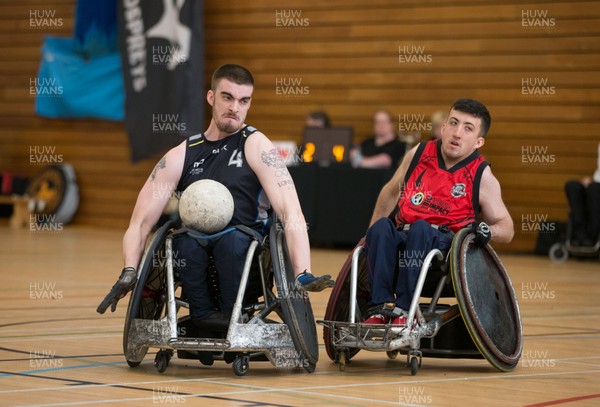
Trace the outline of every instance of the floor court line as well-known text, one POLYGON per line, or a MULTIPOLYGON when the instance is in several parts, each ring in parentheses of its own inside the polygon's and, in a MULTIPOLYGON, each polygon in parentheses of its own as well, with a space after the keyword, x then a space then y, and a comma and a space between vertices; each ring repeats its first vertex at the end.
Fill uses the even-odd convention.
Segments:
MULTIPOLYGON (((250 392, 267 392, 276 391, 291 392, 309 390, 324 390, 334 388, 352 388, 374 386, 385 386, 392 385, 442 383, 468 381, 495 380, 496 379, 513 379, 537 377, 545 377, 571 375, 592 374, 600 373, 600 369, 588 370, 557 372, 533 373, 498 375, 491 375, 483 374, 482 376, 408 380, 383 382, 357 383, 341 384, 303 387, 295 389, 289 389, 261 386, 253 384, 246 384, 234 381, 222 382, 218 380, 228 380, 228 377, 214 378, 190 379, 185 379, 154 381, 119 383, 110 383, 95 385, 84 385, 69 389, 81 389, 95 387, 116 387, 125 385, 130 386, 137 386, 145 384, 185 383, 194 382, 208 382, 227 386, 259 389, 250 392)), ((9 393, 26 393, 30 391, 40 391, 43 389, 23 389, 21 390, 12 390, 0 391, 0 394, 9 393)), ((43 390, 54 391, 64 391, 65 387, 51 387, 43 390)), ((377 370, 398 370, 400 369, 379 368, 377 369, 363 369, 362 372, 366 370, 370 371, 377 370)), ((221 392, 217 393, 207 393, 206 395, 221 395, 232 394, 229 392, 221 392)), ((334 373, 339 376, 339 372, 321 372, 321 374, 330 374, 334 373)), ((205 395, 200 392, 198 395, 205 395)))
MULTIPOLYGON (((90 326, 65 327, 46 328, 42 328, 46 331, 66 331, 76 329, 80 330, 81 329, 123 329, 123 323, 118 325, 106 325, 98 326, 99 325, 90 326)), ((13 329, 9 330, 1 329, 0 333, 4 334, 6 333, 31 332, 31 329, 13 329)), ((4 338, 1 335, 0 338, 4 338)))
POLYGON ((591 394, 593 395, 580 396, 554 400, 550 401, 532 404, 527 405, 523 407, 542 407, 554 405, 564 404, 596 398, 600 398, 600 394, 591 394))
POLYGON ((76 340, 102 338, 113 337, 117 336, 122 337, 122 332, 108 332, 104 334, 96 336, 90 336, 94 333, 90 333, 90 335, 67 336, 56 334, 58 335, 38 336, 28 336, 24 337, 20 336, 10 337, 0 337, 0 342, 9 342, 17 340, 21 342, 24 341, 39 341, 40 339, 47 340, 76 340))
MULTIPOLYGON (((495 375, 489 376, 438 379, 394 382, 362 383, 355 383, 344 385, 318 386, 312 386, 294 389, 285 389, 243 384, 232 382, 222 383, 211 381, 211 383, 219 384, 236 387, 250 387, 254 388, 253 390, 211 393, 201 393, 182 396, 183 398, 194 397, 217 396, 268 393, 276 392, 309 394, 321 397, 325 397, 342 398, 357 401, 370 401, 371 403, 397 405, 412 406, 415 404, 405 404, 397 402, 390 402, 383 400, 378 400, 359 398, 341 395, 316 392, 313 390, 324 390, 334 388, 353 388, 369 386, 385 386, 405 384, 428 383, 438 383, 460 381, 488 380, 508 377, 495 375)), ((144 398, 108 399, 82 402, 56 403, 51 404, 31 405, 27 407, 53 407, 60 406, 81 405, 106 404, 133 401, 149 401, 155 398, 144 398)), ((531 374, 511 375, 511 379, 522 377, 534 377, 553 376, 569 374, 600 373, 600 370, 590 370, 592 371, 570 372, 562 372, 531 374)))

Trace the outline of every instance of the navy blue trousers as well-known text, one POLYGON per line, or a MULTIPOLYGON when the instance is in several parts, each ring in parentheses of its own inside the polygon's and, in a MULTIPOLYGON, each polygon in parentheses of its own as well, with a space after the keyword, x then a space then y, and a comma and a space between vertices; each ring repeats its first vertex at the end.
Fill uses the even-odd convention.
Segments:
POLYGON ((176 238, 173 245, 174 255, 174 264, 179 274, 184 293, 190 305, 190 315, 196 319, 204 319, 219 310, 228 316, 231 314, 237 295, 248 249, 252 239, 250 236, 238 230, 235 230, 209 242, 208 247, 203 247, 194 239, 186 235, 181 235, 176 238), (209 290, 208 273, 209 255, 212 252, 217 270, 220 293, 219 304, 213 303, 209 290))
POLYGON ((368 274, 371 286, 371 305, 377 305, 390 302, 407 311, 410 307, 423 261, 429 251, 436 248, 445 252, 451 247, 452 237, 438 230, 425 221, 419 220, 411 224, 409 231, 398 231, 392 221, 388 218, 381 218, 367 230, 365 248, 367 259, 368 274), (394 281, 397 274, 395 287, 394 281))

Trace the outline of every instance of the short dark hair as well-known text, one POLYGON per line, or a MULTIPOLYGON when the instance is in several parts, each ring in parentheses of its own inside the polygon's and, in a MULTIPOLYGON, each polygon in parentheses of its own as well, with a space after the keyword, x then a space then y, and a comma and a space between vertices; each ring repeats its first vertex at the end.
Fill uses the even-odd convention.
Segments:
POLYGON ((224 64, 215 70, 212 76, 211 87, 213 91, 215 90, 218 82, 222 79, 226 79, 239 85, 250 85, 254 86, 254 80, 252 75, 249 70, 242 66, 235 64, 224 64))
POLYGON ((321 110, 317 111, 309 112, 308 117, 314 120, 320 121, 324 124, 323 125, 325 128, 329 128, 331 124, 330 123, 330 119, 326 112, 321 110))
POLYGON ((377 113, 381 113, 385 114, 388 118, 390 122, 394 123, 394 118, 393 114, 389 111, 385 109, 377 109, 373 114, 372 121, 376 120, 375 119, 375 115, 379 114, 377 113))
POLYGON ((459 99, 454 102, 450 110, 454 110, 469 114, 481 120, 480 137, 485 137, 490 129, 491 123, 491 118, 490 114, 488 110, 484 104, 476 100, 465 98, 459 99))

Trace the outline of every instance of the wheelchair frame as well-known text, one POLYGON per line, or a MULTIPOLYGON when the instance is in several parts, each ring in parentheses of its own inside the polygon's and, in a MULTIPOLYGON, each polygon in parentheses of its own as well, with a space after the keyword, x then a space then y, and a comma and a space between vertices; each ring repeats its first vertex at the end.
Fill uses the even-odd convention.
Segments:
POLYGON ((261 243, 254 237, 249 246, 236 299, 225 338, 193 338, 179 335, 178 323, 188 317, 176 318, 179 308, 189 308, 189 304, 175 293, 181 284, 174 277, 172 240, 175 234, 187 232, 183 230, 174 231, 174 222, 170 221, 161 227, 152 238, 141 260, 138 281, 131 295, 124 328, 123 347, 127 363, 132 367, 139 366, 150 347, 160 348, 155 358, 155 365, 159 372, 165 371, 175 351, 195 352, 200 351, 219 352, 224 360, 229 361, 225 354, 237 353, 233 362, 234 373, 240 376, 246 374, 250 360, 268 360, 276 367, 302 367, 309 372, 314 372, 318 358, 318 346, 314 319, 307 292, 291 293, 292 287, 288 280, 294 281, 282 227, 277 221, 272 223, 268 243, 266 237, 261 243), (261 249, 258 255, 263 301, 245 308, 243 304, 252 265, 257 249, 261 249), (278 298, 269 287, 266 253, 271 254, 270 262, 277 287, 278 298), (165 270, 154 267, 154 254, 164 246, 165 250, 165 270), (266 317, 274 311, 285 323, 272 323, 266 317), (242 311, 248 311, 252 316, 248 322, 243 321, 242 311), (145 301, 155 308, 147 314, 145 301), (303 295, 301 301, 294 301, 298 294, 303 295), (158 288, 151 278, 158 279, 158 288))
POLYGON ((553 244, 548 251, 548 256, 553 262, 560 263, 564 262, 572 255, 580 257, 598 257, 600 260, 600 234, 596 239, 594 246, 577 246, 572 244, 572 225, 570 221, 567 224, 567 236, 564 242, 558 242, 553 244))
MULTIPOLYGON (((488 338, 481 338, 472 333, 474 322, 469 316, 465 317, 469 310, 459 303, 450 306, 438 304, 447 283, 449 262, 452 268, 452 262, 460 263, 463 255, 461 248, 455 249, 455 239, 461 239, 460 245, 469 239, 469 230, 463 229, 454 236, 452 247, 445 258, 439 249, 430 250, 423 261, 407 318, 407 325, 389 325, 363 324, 357 321, 357 312, 361 312, 357 302, 357 289, 359 277, 359 259, 365 247, 360 242, 353 251, 351 259, 348 321, 323 320, 317 322, 325 326, 324 337, 329 356, 338 363, 341 371, 345 370, 346 364, 359 350, 378 351, 385 351, 390 359, 395 359, 399 352, 406 353, 406 362, 413 376, 422 365, 421 339, 434 338, 442 327, 462 316, 476 347, 472 353, 469 349, 454 352, 450 351, 431 356, 447 357, 486 358, 495 367, 502 371, 512 370, 520 357, 522 346, 520 317, 512 286, 508 279, 508 289, 512 294, 512 300, 516 307, 514 316, 518 322, 516 350, 515 355, 505 356, 502 352, 485 350, 488 338), (430 267, 435 260, 444 262, 441 266, 442 276, 437 284, 429 304, 419 304, 430 267)), ((494 256, 494 260, 501 265, 492 248, 487 246, 494 256)), ((454 289, 457 289, 453 274, 454 289)))

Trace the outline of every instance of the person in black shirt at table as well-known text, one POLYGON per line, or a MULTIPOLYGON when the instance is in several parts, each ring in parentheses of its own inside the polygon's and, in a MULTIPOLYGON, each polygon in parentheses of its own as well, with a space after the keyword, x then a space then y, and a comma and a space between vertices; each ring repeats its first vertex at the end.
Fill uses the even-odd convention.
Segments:
POLYGON ((305 122, 305 127, 314 128, 327 128, 331 127, 330 121, 329 117, 325 111, 319 111, 313 111, 309 113, 306 117, 305 122))
POLYGON ((373 137, 362 142, 359 147, 352 150, 350 154, 352 165, 357 168, 396 168, 398 165, 406 150, 406 145, 399 140, 395 130, 393 118, 389 112, 382 110, 378 110, 373 117, 373 137))

